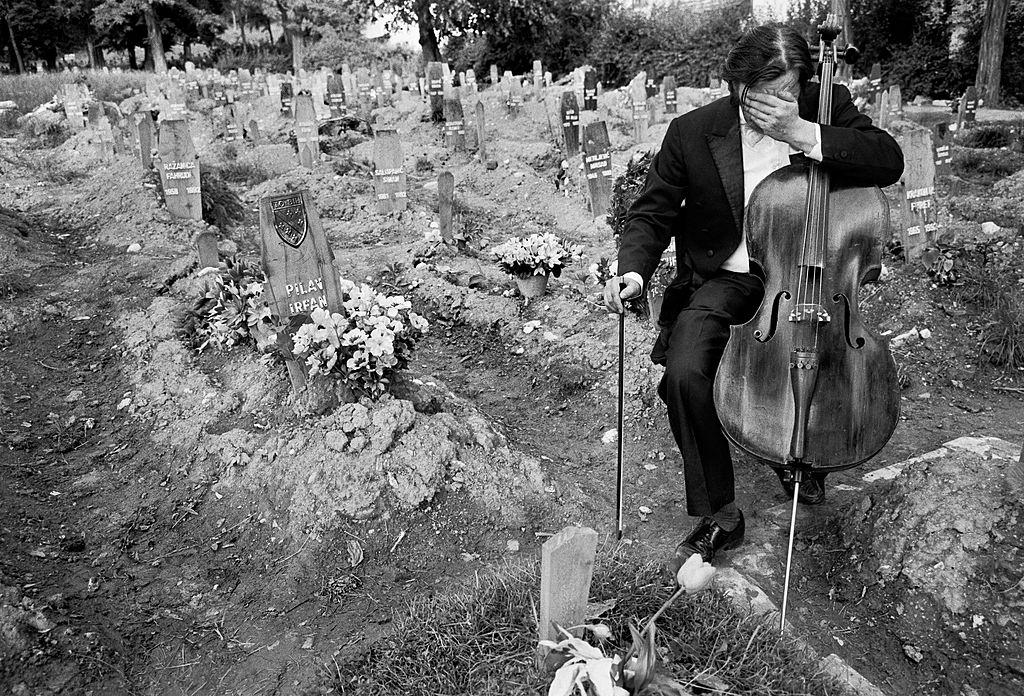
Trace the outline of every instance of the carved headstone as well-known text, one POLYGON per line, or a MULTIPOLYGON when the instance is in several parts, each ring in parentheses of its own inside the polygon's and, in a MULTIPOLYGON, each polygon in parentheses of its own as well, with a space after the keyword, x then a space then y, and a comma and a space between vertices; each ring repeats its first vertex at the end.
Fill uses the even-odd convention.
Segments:
MULTIPOLYGON (((294 332, 313 309, 324 308, 331 312, 341 312, 343 298, 338 273, 334 266, 334 257, 308 191, 304 190, 261 198, 259 205, 263 268, 266 274, 263 297, 280 322, 289 328, 279 338, 279 342, 286 351, 291 351, 294 332)), ((305 370, 297 360, 286 360, 294 391, 300 391, 305 384, 305 370)))
POLYGON ((453 151, 460 151, 466 149, 465 119, 461 102, 457 97, 444 98, 444 138, 445 146, 453 151))
POLYGON ((571 158, 579 154, 580 146, 580 116, 576 94, 570 90, 562 93, 561 106, 561 118, 563 137, 566 148, 566 156, 571 158))
POLYGON ((612 186, 612 178, 610 144, 606 123, 602 120, 586 125, 584 131, 583 149, 584 153, 584 171, 587 181, 592 215, 596 218, 606 214, 609 205, 612 186))
POLYGON ((581 627, 587 617, 587 605, 595 560, 598 537, 597 532, 590 528, 567 527, 546 541, 542 546, 541 563, 541 582, 538 623, 539 639, 559 641, 564 637, 555 626, 583 635, 581 627))
POLYGON ((374 185, 377 202, 377 211, 383 214, 406 209, 408 203, 406 174, 404 170, 402 147, 397 130, 380 129, 375 131, 373 155, 374 159, 374 185))
POLYGON ((672 76, 664 76, 662 84, 662 88, 664 95, 664 108, 666 114, 676 114, 678 107, 678 93, 675 78, 672 76))
POLYGON ((301 166, 308 168, 313 168, 320 158, 319 153, 318 132, 312 96, 307 93, 301 93, 295 97, 295 130, 299 161, 301 166))
POLYGON ((159 169, 167 210, 175 217, 194 220, 202 220, 202 209, 199 160, 189 132, 187 120, 169 120, 162 123, 159 130, 159 169))
POLYGON ((583 102, 583 111, 595 111, 597 108, 597 84, 598 86, 597 73, 593 70, 587 70, 584 75, 583 102))

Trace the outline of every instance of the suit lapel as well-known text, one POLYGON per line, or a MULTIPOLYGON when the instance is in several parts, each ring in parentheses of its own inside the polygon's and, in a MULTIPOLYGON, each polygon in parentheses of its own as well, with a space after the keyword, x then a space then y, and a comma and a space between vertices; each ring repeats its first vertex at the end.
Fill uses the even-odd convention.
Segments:
POLYGON ((727 99, 723 101, 723 112, 717 120, 718 126, 706 134, 708 145, 717 170, 738 231, 742 231, 744 199, 744 176, 738 112, 727 99))

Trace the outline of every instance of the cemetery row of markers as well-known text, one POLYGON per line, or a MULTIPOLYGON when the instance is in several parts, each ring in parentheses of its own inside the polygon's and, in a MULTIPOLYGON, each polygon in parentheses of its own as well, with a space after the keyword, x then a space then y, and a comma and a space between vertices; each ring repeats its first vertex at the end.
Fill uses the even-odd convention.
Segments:
MULTIPOLYGON (((88 95, 80 85, 65 85, 62 96, 72 131, 88 131, 98 157, 107 160, 132 148, 135 138, 143 170, 158 169, 168 212, 182 219, 202 220, 199 160, 189 131, 186 80, 174 75, 149 80, 146 95, 154 109, 145 108, 134 115, 134 130, 124 118, 116 129, 110 121, 121 117, 94 101, 83 111, 88 95)), ((332 256, 307 192, 261 200, 261 225, 270 304, 283 318, 321 305, 336 311, 342 301, 335 274, 328 271, 332 256), (296 296, 297 288, 316 296, 296 296)), ((342 74, 340 99, 331 90, 332 74, 299 75, 299 84, 312 84, 324 78, 327 89, 325 100, 316 99, 317 89, 290 90, 291 82, 280 81, 277 93, 253 85, 273 85, 272 75, 256 81, 240 70, 225 82, 239 87, 237 94, 226 88, 224 139, 260 141, 260 112, 293 119, 300 165, 313 168, 319 159, 318 120, 331 117, 346 105, 345 94, 350 94, 363 109, 371 93, 364 72, 342 74), (318 114, 318 104, 328 109, 318 114)), ((970 90, 960 102, 957 125, 938 124, 933 131, 913 130, 903 141, 906 166, 903 182, 906 224, 903 241, 908 258, 913 258, 932 240, 938 227, 933 203, 935 176, 950 171, 949 133, 972 121, 977 103, 970 90)), ((605 121, 581 122, 581 112, 595 111, 601 88, 593 71, 577 71, 572 80, 582 93, 582 108, 574 88, 562 92, 560 107, 561 135, 559 144, 570 159, 581 154, 593 216, 606 213, 612 185, 610 145, 605 121)), ((459 91, 452 88, 451 74, 442 63, 430 63, 419 91, 442 126, 445 144, 454 151, 475 149, 480 160, 492 167, 497 164, 488 158, 483 100, 474 104, 475 128, 467 128, 459 91)), ((378 212, 386 214, 407 208, 407 183, 398 131, 379 127, 374 134, 374 181, 378 212)), ((676 113, 678 101, 674 79, 666 77, 658 89, 641 73, 629 85, 635 139, 642 143, 648 125, 662 109, 667 116, 676 113)), ((881 128, 903 115, 898 86, 887 90, 879 88, 874 93, 874 113, 881 128)), ((524 102, 523 82, 507 71, 499 81, 494 67, 491 81, 503 89, 508 114, 518 116, 524 102)), ((454 178, 446 171, 438 182, 442 235, 450 240, 454 178)), ((206 231, 196 241, 202 266, 217 265, 217 235, 206 231)), ((532 87, 540 100, 546 80, 536 64, 532 87)), ((404 95, 381 87, 376 96, 387 101, 404 95)), ((205 94, 218 82, 196 78, 200 93, 205 94)), ((296 386, 301 383, 301 366, 288 365, 296 386)), ((459 75, 462 86, 477 89, 472 75, 459 75)), ((717 90, 705 90, 711 100, 724 93, 721 84, 717 90)))

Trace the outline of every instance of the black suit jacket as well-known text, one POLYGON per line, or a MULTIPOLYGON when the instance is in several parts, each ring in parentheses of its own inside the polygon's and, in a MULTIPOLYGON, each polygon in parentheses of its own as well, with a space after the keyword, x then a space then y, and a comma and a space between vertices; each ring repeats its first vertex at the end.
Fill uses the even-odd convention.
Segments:
MULTIPOLYGON (((654 156, 643 190, 629 210, 618 256, 618 273, 638 272, 647 287, 662 255, 672 238, 676 239, 677 263, 680 277, 692 270, 707 278, 739 247, 743 225, 744 205, 743 165, 738 108, 725 97, 672 120, 659 152, 654 156)), ((852 184, 886 186, 898 181, 904 169, 903 155, 896 141, 857 109, 846 86, 834 85, 831 126, 821 126, 822 163, 835 177, 852 184)), ((807 83, 798 102, 801 118, 817 122, 819 84, 807 83)))

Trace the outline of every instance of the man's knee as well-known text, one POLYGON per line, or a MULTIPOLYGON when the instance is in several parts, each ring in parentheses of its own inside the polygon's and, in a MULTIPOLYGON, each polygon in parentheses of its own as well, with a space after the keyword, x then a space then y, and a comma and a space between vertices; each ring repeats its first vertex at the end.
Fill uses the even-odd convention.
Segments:
POLYGON ((666 370, 662 382, 662 397, 667 398, 669 391, 678 394, 685 399, 693 395, 702 394, 712 387, 713 379, 713 372, 693 355, 681 355, 674 358, 670 356, 666 366, 666 370))

